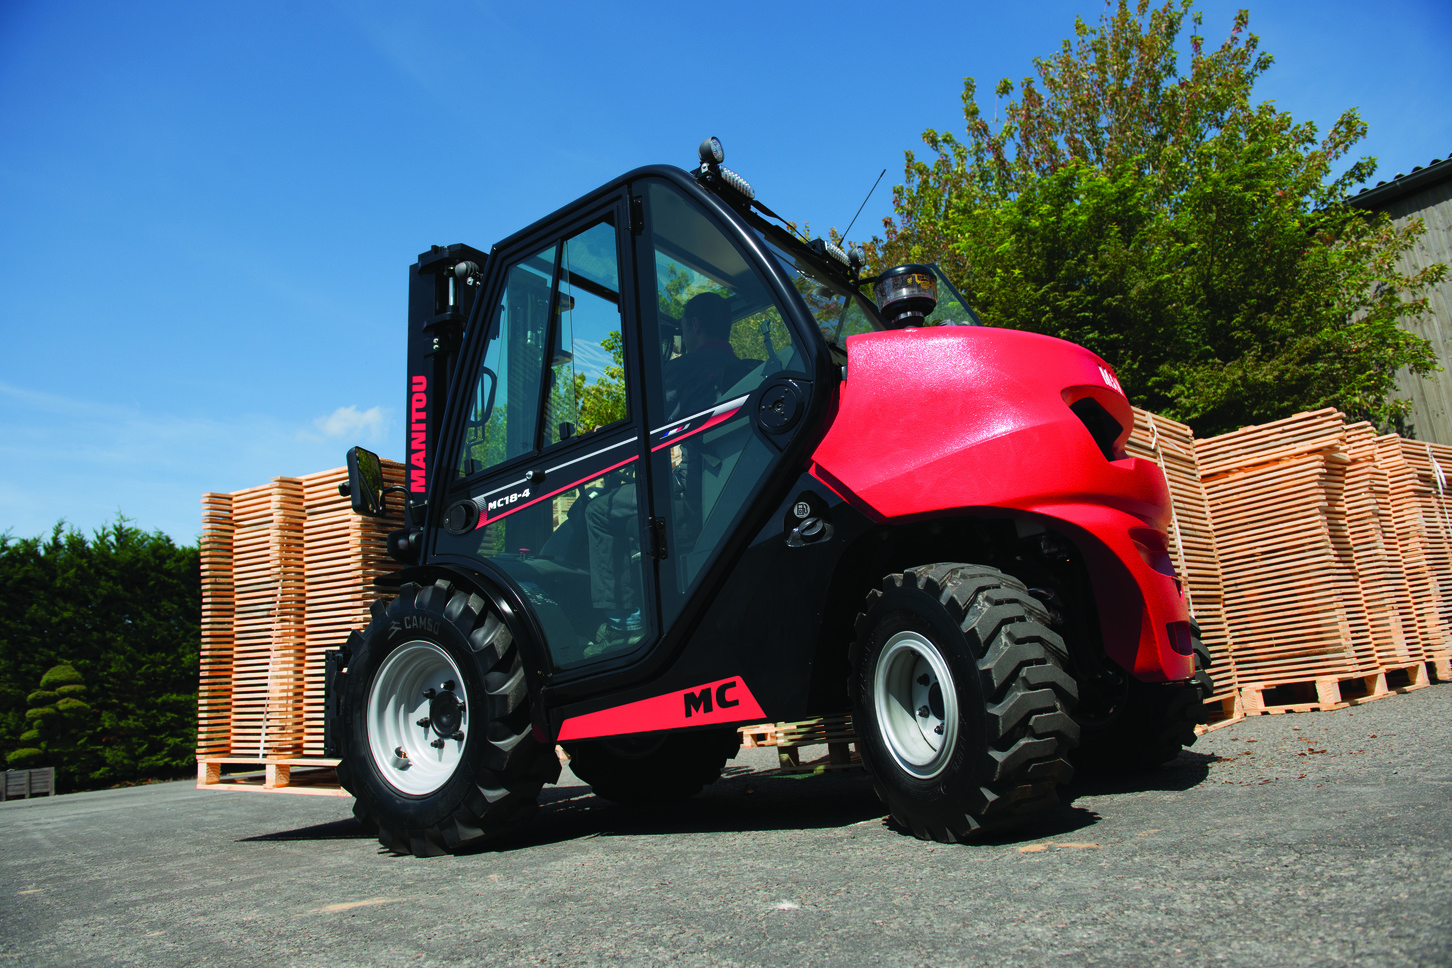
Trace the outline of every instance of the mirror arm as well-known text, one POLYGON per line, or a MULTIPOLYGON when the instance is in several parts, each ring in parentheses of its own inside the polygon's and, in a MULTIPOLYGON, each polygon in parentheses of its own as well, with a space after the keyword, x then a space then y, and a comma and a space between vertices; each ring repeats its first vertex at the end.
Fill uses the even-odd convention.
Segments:
POLYGON ((393 485, 383 488, 381 493, 384 503, 384 509, 386 512, 386 496, 391 493, 398 493, 404 496, 404 511, 405 523, 410 527, 414 527, 413 516, 413 506, 408 499, 408 490, 404 487, 400 485, 393 485))

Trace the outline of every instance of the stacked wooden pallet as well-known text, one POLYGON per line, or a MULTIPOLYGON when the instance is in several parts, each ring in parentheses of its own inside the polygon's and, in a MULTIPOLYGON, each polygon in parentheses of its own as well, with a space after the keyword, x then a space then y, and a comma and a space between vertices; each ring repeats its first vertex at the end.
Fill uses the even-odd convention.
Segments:
POLYGON ((860 759, 850 747, 858 741, 849 715, 842 714, 794 722, 770 723, 740 728, 743 748, 774 747, 778 750, 780 771, 784 773, 816 773, 863 768, 860 759), (803 764, 800 759, 801 747, 827 745, 828 756, 803 764))
POLYGON ((201 590, 202 607, 198 704, 198 727, 197 756, 224 755, 231 750, 230 710, 231 706, 234 606, 232 498, 230 494, 208 493, 203 495, 203 530, 200 544, 201 590))
POLYGON ((1435 453, 1428 445, 1391 436, 1377 437, 1367 423, 1350 423, 1334 409, 1326 409, 1196 442, 1226 579, 1227 615, 1238 647, 1237 662, 1246 713, 1334 709, 1427 684, 1430 662, 1438 670, 1447 670, 1445 600, 1452 549, 1452 517, 1438 516, 1435 453))
MULTIPOLYGON (((402 525, 400 515, 372 519, 353 513, 348 500, 339 495, 338 485, 348 479, 346 469, 341 468, 302 477, 305 513, 304 538, 304 577, 306 662, 303 677, 304 755, 323 755, 324 653, 343 646, 352 630, 365 628, 369 620, 369 605, 378 595, 372 587, 373 580, 400 567, 386 552, 386 534, 402 525)), ((384 486, 402 485, 404 477, 402 465, 384 464, 384 486)), ((397 506, 397 498, 390 498, 390 507, 397 506)))
POLYGON ((1346 510, 1354 560, 1368 623, 1370 638, 1379 664, 1382 668, 1424 661, 1426 657, 1405 563, 1395 531, 1394 505, 1386 472, 1376 458, 1376 433, 1369 423, 1357 422, 1345 427, 1345 449, 1350 462, 1346 476, 1346 510))
POLYGON ((232 751, 258 757, 299 755, 302 751, 303 716, 299 700, 305 656, 302 556, 304 515, 300 480, 280 477, 267 484, 232 494, 234 607, 230 736, 232 751))
MULTIPOLYGON (((221 764, 253 764, 265 769, 261 788, 287 788, 292 767, 331 767, 323 757, 323 653, 345 643, 349 630, 366 625, 373 578, 399 567, 385 555, 385 535, 402 523, 399 514, 373 520, 355 515, 337 489, 347 472, 339 469, 297 478, 274 478, 269 484, 229 494, 208 494, 203 497, 202 579, 203 614, 197 758, 199 785, 226 784, 221 764)), ((402 465, 384 461, 385 484, 400 484, 404 475, 402 465)), ((314 792, 298 784, 295 792, 314 792)))
POLYGON ((1376 462, 1387 478, 1391 513, 1383 528, 1394 537, 1407 583, 1416 633, 1419 637, 1423 655, 1430 660, 1447 659, 1452 618, 1452 515, 1446 492, 1448 488, 1447 473, 1452 467, 1452 448, 1385 435, 1375 441, 1376 462))
POLYGON ((1197 442, 1203 480, 1210 502, 1224 577, 1228 619, 1237 644, 1236 662, 1240 680, 1258 689, 1331 677, 1346 679, 1376 673, 1377 665, 1357 576, 1345 505, 1347 458, 1343 417, 1335 410, 1327 409, 1197 442))
POLYGON ((1201 631, 1202 641, 1209 647, 1213 662, 1212 670, 1216 691, 1207 701, 1208 727, 1224 726, 1243 718, 1234 643, 1227 621, 1220 557, 1191 428, 1168 418, 1135 409, 1135 426, 1125 449, 1131 456, 1151 460, 1164 471, 1172 500, 1171 551, 1177 573, 1185 583, 1191 611, 1201 631))

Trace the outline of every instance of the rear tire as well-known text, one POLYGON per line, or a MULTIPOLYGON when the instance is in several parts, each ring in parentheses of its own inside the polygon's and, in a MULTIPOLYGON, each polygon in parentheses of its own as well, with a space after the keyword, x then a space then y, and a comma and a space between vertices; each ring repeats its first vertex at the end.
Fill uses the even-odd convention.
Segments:
POLYGON ((361 636, 355 635, 342 691, 340 784, 356 797, 354 812, 366 829, 374 827, 381 845, 400 854, 439 855, 514 827, 534 816, 540 786, 558 778, 559 764, 551 746, 534 737, 519 647, 485 598, 446 581, 403 585, 394 601, 374 604, 372 622, 361 636))
POLYGON ((571 756, 570 767, 577 777, 589 784, 597 796, 623 804, 674 802, 688 798, 719 778, 726 762, 737 754, 741 741, 739 732, 732 730, 706 730, 623 736, 565 744, 565 750, 571 756))
POLYGON ((1192 624, 1192 646, 1195 662, 1195 675, 1190 681, 1146 684, 1130 678, 1123 707, 1113 719, 1101 725, 1081 723, 1081 745, 1074 758, 1076 765, 1086 772, 1131 772, 1152 769, 1175 758, 1183 749, 1193 746, 1197 739, 1195 727, 1207 721, 1204 703, 1214 692, 1213 680, 1207 671, 1212 662, 1208 648, 1202 643, 1198 627, 1192 624))
POLYGON ((1078 693, 1074 680, 1064 671, 1065 649, 1040 606, 1017 579, 985 566, 942 562, 887 576, 881 590, 871 592, 856 625, 851 688, 859 749, 877 792, 898 824, 920 838, 954 842, 1017 826, 1058 809, 1059 791, 1074 775, 1065 755, 1077 744, 1078 728, 1071 715, 1078 693))

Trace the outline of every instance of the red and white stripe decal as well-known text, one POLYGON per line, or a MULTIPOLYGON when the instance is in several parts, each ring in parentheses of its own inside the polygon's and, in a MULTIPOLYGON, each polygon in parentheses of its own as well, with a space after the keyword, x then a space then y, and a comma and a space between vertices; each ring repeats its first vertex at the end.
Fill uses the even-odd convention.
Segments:
MULTIPOLYGON (((510 505, 507 509, 499 511, 492 517, 488 516, 487 506, 480 508, 480 517, 476 526, 476 530, 535 504, 578 486, 637 460, 639 455, 632 455, 631 457, 597 471, 592 472, 586 476, 569 484, 558 487, 551 491, 538 495, 532 495, 526 500, 510 505)), ((480 499, 475 499, 477 504, 480 499)))
POLYGON ((565 741, 675 729, 691 726, 762 722, 767 717, 741 677, 733 677, 567 719, 562 724, 558 740, 565 741))
POLYGON ((651 432, 651 448, 652 452, 674 445, 680 441, 726 421, 735 416, 750 395, 725 401, 710 409, 656 429, 651 432))
MULTIPOLYGON (((592 467, 580 477, 578 468, 568 484, 555 487, 548 491, 536 494, 524 478, 471 498, 480 512, 476 530, 518 511, 602 476, 636 460, 641 455, 634 453, 629 456, 605 465, 592 467), (490 513, 490 504, 495 504, 494 513, 490 513)), ((546 479, 552 475, 584 463, 588 468, 592 461, 612 451, 635 446, 640 438, 634 437, 545 469, 546 479)))

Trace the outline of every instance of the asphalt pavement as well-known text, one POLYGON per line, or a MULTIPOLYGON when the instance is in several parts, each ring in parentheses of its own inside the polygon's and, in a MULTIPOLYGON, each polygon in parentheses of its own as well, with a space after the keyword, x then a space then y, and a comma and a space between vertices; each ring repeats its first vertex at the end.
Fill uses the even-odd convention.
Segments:
POLYGON ((186 782, 0 803, 0 964, 181 966, 728 965, 1248 965, 1452 966, 1452 685, 1440 684, 1339 712, 1260 717, 1211 733, 1167 768, 1135 778, 1079 784, 1073 807, 1053 822, 987 843, 953 846, 921 842, 889 826, 864 774, 771 776, 773 750, 744 750, 723 779, 693 801, 665 812, 634 812, 596 799, 568 773, 546 793, 541 817, 527 835, 463 856, 428 859, 389 856, 356 827, 348 799, 197 790, 186 782))

